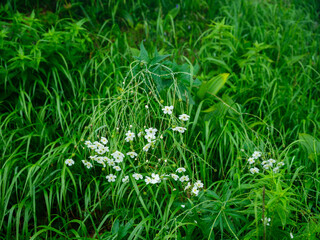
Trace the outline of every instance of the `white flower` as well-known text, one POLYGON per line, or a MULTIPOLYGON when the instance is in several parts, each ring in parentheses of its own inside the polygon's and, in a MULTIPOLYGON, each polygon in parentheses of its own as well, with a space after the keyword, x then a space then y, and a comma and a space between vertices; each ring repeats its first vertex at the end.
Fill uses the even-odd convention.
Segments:
POLYGON ((134 177, 136 180, 143 179, 143 176, 141 174, 135 173, 131 176, 134 177))
POLYGON ((290 238, 293 239, 294 237, 291 231, 290 233, 290 238))
POLYGON ((129 130, 125 135, 127 136, 125 139, 126 142, 133 141, 133 140, 135 137, 135 133, 134 133, 129 130))
POLYGON ((71 166, 75 163, 74 162, 72 159, 67 159, 65 162, 66 165, 71 166))
POLYGON ((116 151, 110 155, 114 157, 118 156, 124 158, 124 154, 118 151, 116 151))
POLYGON ((103 165, 104 168, 106 166, 104 160, 100 157, 96 159, 97 163, 99 163, 103 165))
POLYGON ((131 156, 129 157, 134 158, 139 155, 135 152, 128 152, 126 155, 131 156))
POLYGON ((175 171, 179 173, 186 172, 186 169, 182 167, 179 168, 175 171))
POLYGON ((268 162, 272 167, 275 162, 276 164, 276 160, 272 159, 269 159, 268 162))
POLYGON ((280 162, 276 165, 279 167, 284 166, 284 162, 280 162))
POLYGON ((101 137, 101 141, 104 145, 108 143, 108 141, 105 137, 101 137))
POLYGON ((272 166, 270 164, 266 164, 262 167, 267 170, 272 166))
POLYGON ((96 160, 97 159, 97 155, 93 155, 95 156, 90 156, 88 157, 92 160, 96 160))
POLYGON ((99 148, 95 150, 95 152, 101 155, 105 153, 104 152, 102 149, 99 148))
POLYGON ((134 138, 132 137, 126 137, 125 140, 126 142, 130 142, 134 140, 134 138))
POLYGON ((150 177, 146 176, 145 181, 148 186, 149 182, 150 184, 152 180, 150 177))
POLYGON ((85 141, 85 143, 83 144, 87 145, 85 146, 92 145, 91 141, 85 141))
POLYGON ((143 148, 143 151, 147 152, 151 146, 151 144, 150 143, 146 144, 143 148))
POLYGON ((86 146, 88 146, 88 149, 89 147, 92 151, 93 150, 97 149, 97 146, 94 144, 90 144, 86 146))
POLYGON ((252 174, 259 173, 259 169, 255 167, 253 168, 251 168, 250 171, 252 174))
POLYGON ((123 162, 123 157, 119 156, 116 156, 115 158, 114 156, 115 162, 119 163, 123 162))
POLYGON ((268 164, 268 161, 264 161, 260 164, 264 165, 268 164))
POLYGON ((122 180, 123 183, 125 183, 129 182, 129 176, 125 176, 122 180))
POLYGON ((171 174, 171 176, 176 182, 179 178, 179 176, 175 174, 171 174))
POLYGON ((182 208, 185 208, 185 205, 181 205, 182 208))
POLYGON ((176 127, 171 130, 176 131, 177 131, 181 133, 184 133, 186 130, 186 128, 182 127, 176 127))
POLYGON ((99 147, 95 150, 96 152, 97 153, 101 155, 105 153, 105 152, 109 152, 109 147, 105 146, 101 146, 103 147, 99 147))
POLYGON ((111 154, 115 160, 115 162, 119 163, 123 161, 124 155, 124 154, 118 151, 114 152, 113 154, 111 154))
POLYGON ((172 111, 174 107, 172 106, 166 106, 162 109, 164 113, 164 114, 168 114, 171 115, 172 113, 172 111))
POLYGON ((104 150, 102 151, 109 152, 109 147, 105 146, 100 149, 104 150))
POLYGON ((158 174, 156 174, 152 173, 152 174, 151 178, 152 176, 151 183, 154 184, 162 182, 161 181, 161 180, 158 174))
POLYGON ((190 182, 188 182, 188 183, 184 189, 184 191, 190 188, 191 186, 190 182))
POLYGON ((141 137, 143 133, 141 130, 138 134, 138 137, 141 137))
POLYGON ((248 162, 251 166, 251 164, 255 163, 254 157, 253 159, 252 157, 248 159, 248 162))
POLYGON ((179 119, 183 121, 188 121, 190 117, 190 116, 186 114, 183 114, 179 116, 179 119))
POLYGON ((168 174, 162 174, 161 177, 161 179, 165 180, 169 179, 167 177, 171 176, 168 174))
POLYGON ((150 143, 152 142, 153 139, 154 141, 155 137, 155 136, 150 134, 146 134, 148 135, 145 135, 145 139, 150 143))
POLYGON ((264 223, 262 224, 269 226, 270 224, 268 223, 272 220, 269 218, 265 217, 264 221, 263 219, 260 220, 264 223))
POLYGON ((114 166, 113 169, 115 169, 117 171, 121 171, 121 168, 118 166, 114 166))
POLYGON ((85 160, 82 160, 83 164, 89 169, 93 167, 93 165, 89 162, 85 160))
POLYGON ((158 130, 155 128, 148 128, 150 129, 145 129, 145 131, 147 135, 151 135, 155 136, 155 135, 158 130))
POLYGON ((182 182, 186 182, 190 180, 189 179, 188 175, 183 175, 182 178, 181 176, 179 180, 182 182))
POLYGON ((109 166, 115 166, 115 161, 112 159, 108 159, 107 162, 109 166))
POLYGON ((261 152, 257 151, 255 151, 252 156, 255 160, 256 159, 260 157, 261 156, 261 152))
POLYGON ((100 148, 104 146, 104 145, 100 143, 97 141, 96 140, 93 144, 97 146, 97 148, 100 148))
POLYGON ((148 109, 149 108, 148 105, 145 105, 145 108, 148 109))
POLYGON ((196 186, 198 188, 203 188, 204 184, 200 181, 202 180, 197 180, 197 182, 193 185, 196 186))
POLYGON ((195 187, 194 186, 191 192, 195 195, 198 196, 199 192, 199 190, 195 187))
POLYGON ((106 178, 108 181, 109 182, 115 182, 116 178, 116 176, 112 174, 108 175, 107 174, 106 178))
POLYGON ((274 173, 278 173, 279 171, 279 167, 275 167, 273 170, 274 173))

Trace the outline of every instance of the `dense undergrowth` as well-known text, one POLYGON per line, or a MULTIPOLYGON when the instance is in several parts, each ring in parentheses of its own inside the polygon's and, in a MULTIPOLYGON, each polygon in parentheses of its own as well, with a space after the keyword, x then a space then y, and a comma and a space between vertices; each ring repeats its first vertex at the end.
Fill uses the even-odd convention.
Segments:
POLYGON ((0 104, 0 239, 241 239, 316 239, 320 238, 319 191, 320 116, 318 111, 320 102, 320 63, 319 59, 320 39, 319 16, 320 6, 317 1, 259 1, 229 0, 213 1, 75 1, 9 1, 0 4, 0 104), (80 160, 90 160, 85 141, 100 141, 102 136, 108 138, 111 153, 117 150, 126 153, 133 151, 139 154, 136 160, 126 156, 115 182, 109 182, 105 176, 116 173, 111 166, 104 166, 92 160, 93 168, 86 168, 80 160), (178 168, 185 168, 192 185, 201 180, 205 187, 194 194, 185 182, 177 182, 169 176, 178 168), (154 185, 131 177, 136 171, 150 177, 152 172, 162 177, 154 185), (138 133, 155 127, 158 131, 147 151, 142 150, 148 143, 145 137, 138 138, 138 133), (124 141, 129 130, 136 134, 134 141, 124 141), (173 114, 166 114, 163 110, 167 106, 173 106, 173 114), (191 117, 187 122, 178 118, 183 113, 191 117), (73 159, 75 163, 72 167, 65 164, 66 159, 73 159), (185 127, 185 132, 175 131, 176 127, 185 127), (255 166, 259 173, 252 173, 255 166), (254 159, 249 160, 256 150, 254 159), (127 175, 128 181, 121 181, 127 175))

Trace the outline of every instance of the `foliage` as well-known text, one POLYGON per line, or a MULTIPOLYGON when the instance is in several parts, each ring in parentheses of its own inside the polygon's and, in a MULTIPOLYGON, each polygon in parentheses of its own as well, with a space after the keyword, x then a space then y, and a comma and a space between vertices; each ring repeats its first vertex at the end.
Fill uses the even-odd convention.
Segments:
POLYGON ((0 4, 0 152, 0 239, 223 239, 306 239, 316 239, 320 237, 319 180, 319 81, 319 4, 316 0, 260 1, 227 0, 217 1, 90 1, 25 1, 10 0, 0 4), (131 179, 127 185, 120 180, 110 184, 105 177, 113 171, 104 167, 85 168, 81 161, 90 155, 84 144, 85 140, 95 141, 107 135, 112 151, 119 147, 125 152, 142 149, 146 142, 126 142, 123 137, 130 127, 137 133, 147 127, 157 127, 164 137, 147 153, 141 151, 138 160, 128 160, 123 168, 131 179), (204 185, 198 196, 184 190, 185 185, 163 180, 157 185, 146 185, 132 178, 133 171, 170 173, 179 167, 185 167, 191 180, 201 179, 204 185), (274 172, 275 165, 268 169, 263 162, 271 159, 284 163, 283 167, 274 172), (162 108, 173 105, 175 110, 172 116, 164 115, 162 108), (184 123, 178 119, 179 114, 189 114, 190 120, 184 123), (257 150, 262 153, 251 165, 249 160, 257 150), (180 125, 187 129, 181 134, 171 130, 180 125), (73 158, 75 165, 67 166, 64 161, 73 158), (251 174, 253 166, 259 169, 259 173, 251 174))

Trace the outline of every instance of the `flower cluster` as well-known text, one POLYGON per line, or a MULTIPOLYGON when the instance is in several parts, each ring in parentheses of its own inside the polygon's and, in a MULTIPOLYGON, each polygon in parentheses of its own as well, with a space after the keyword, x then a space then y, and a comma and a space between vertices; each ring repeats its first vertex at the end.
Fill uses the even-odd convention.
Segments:
POLYGON ((102 155, 106 153, 107 152, 109 152, 109 147, 108 147, 104 145, 108 143, 108 141, 105 137, 101 138, 101 142, 96 141, 92 143, 90 141, 86 141, 85 144, 86 146, 92 150, 94 150, 97 154, 102 155))
MULTIPOLYGON (((270 170, 272 169, 274 173, 280 172, 279 171, 280 167, 284 165, 284 163, 283 162, 279 162, 276 164, 277 161, 273 159, 268 159, 270 160, 265 160, 261 162, 262 168, 265 170, 270 170)), ((259 159, 262 155, 262 153, 258 151, 255 151, 250 158, 247 159, 249 165, 253 165, 257 163, 255 162, 260 160, 259 159)), ((249 170, 252 174, 259 173, 260 169, 256 166, 249 169, 249 170)))
POLYGON ((93 165, 89 162, 85 160, 82 160, 82 162, 84 165, 85 166, 89 169, 93 167, 93 165))
MULTIPOLYGON (((193 185, 190 183, 190 179, 188 175, 182 175, 180 178, 179 175, 173 173, 169 174, 164 174, 160 175, 157 173, 152 173, 151 176, 147 174, 144 177, 142 174, 138 173, 133 173, 131 176, 137 181, 142 180, 144 181, 146 185, 151 184, 158 184, 162 182, 163 180, 167 180, 171 177, 174 181, 179 181, 185 185, 184 190, 185 191, 189 189, 191 189, 191 193, 194 195, 198 196, 199 192, 204 186, 204 184, 200 181, 202 180, 197 180, 193 185)), ((110 174, 106 176, 107 181, 109 182, 115 182, 117 177, 116 175, 110 174)), ((127 175, 120 180, 124 183, 128 183, 129 181, 129 176, 127 175)), ((184 168, 179 168, 175 171, 178 173, 183 173, 187 170, 184 168)), ((119 168, 121 171, 120 167, 116 166, 115 165, 114 169, 119 168)))
MULTIPOLYGON (((181 183, 184 191, 190 191, 192 194, 197 196, 204 185, 200 180, 196 180, 193 185, 189 177, 186 173, 187 170, 183 167, 179 167, 173 173, 167 174, 155 173, 157 172, 143 174, 135 172, 126 175, 126 171, 130 171, 125 166, 124 162, 126 157, 134 159, 137 159, 138 153, 133 150, 131 145, 131 151, 126 153, 122 151, 121 152, 117 150, 111 151, 107 145, 109 140, 105 137, 101 137, 99 141, 85 141, 85 146, 94 153, 88 158, 91 160, 81 160, 85 167, 89 169, 94 167, 95 163, 103 167, 104 169, 108 166, 106 180, 111 183, 117 181, 117 179, 121 177, 120 181, 124 184, 128 183, 132 180, 139 181, 147 185, 151 184, 152 185, 159 184, 163 181, 169 180, 181 183)), ((147 143, 141 150, 147 152, 151 147, 154 148, 157 138, 163 139, 163 135, 157 136, 158 129, 151 127, 147 128, 145 127, 144 131, 140 131, 137 135, 139 138, 144 137, 147 143)), ((130 125, 130 130, 125 133, 125 142, 131 142, 135 140, 136 136, 135 132, 131 129, 135 129, 130 125)), ((164 114, 172 115, 174 107, 172 106, 166 106, 162 109, 164 114)), ((176 126, 171 129, 180 133, 184 133, 187 129, 184 127, 176 126)), ((183 114, 178 117, 182 121, 188 121, 190 117, 186 114, 183 114)), ((71 159, 66 159, 65 165, 72 166, 75 162, 71 159)), ((110 148, 114 148, 111 145, 110 148)), ((167 160, 163 161, 167 163, 167 160)))
POLYGON ((184 133, 186 130, 186 128, 182 127, 176 127, 171 130, 176 131, 177 131, 181 133, 184 133))
POLYGON ((270 224, 271 219, 266 217, 263 219, 260 220, 263 222, 264 226, 265 225, 269 226, 270 224))

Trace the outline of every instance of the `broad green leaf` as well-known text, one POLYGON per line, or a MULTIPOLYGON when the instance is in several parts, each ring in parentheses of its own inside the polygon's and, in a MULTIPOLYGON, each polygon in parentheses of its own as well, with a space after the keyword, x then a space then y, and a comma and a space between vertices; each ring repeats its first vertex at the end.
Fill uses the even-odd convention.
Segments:
POLYGON ((113 224, 112 227, 112 232, 113 234, 118 233, 119 233, 120 225, 119 219, 116 219, 113 224))
POLYGON ((214 77, 210 80, 202 83, 197 94, 200 99, 203 99, 206 95, 207 93, 211 95, 213 95, 217 94, 219 90, 223 87, 226 82, 228 77, 231 74, 227 73, 222 73, 224 74, 219 74, 218 76, 214 77))
POLYGON ((134 57, 138 57, 140 53, 140 51, 138 49, 134 48, 130 48, 130 50, 132 54, 134 57))
POLYGON ((146 63, 148 63, 150 59, 149 58, 148 53, 143 44, 143 42, 141 42, 140 47, 140 54, 138 58, 137 59, 146 63))
POLYGON ((152 65, 158 63, 159 63, 166 58, 172 55, 169 54, 165 55, 160 55, 157 50, 157 48, 154 53, 154 58, 150 61, 150 65, 152 65))

